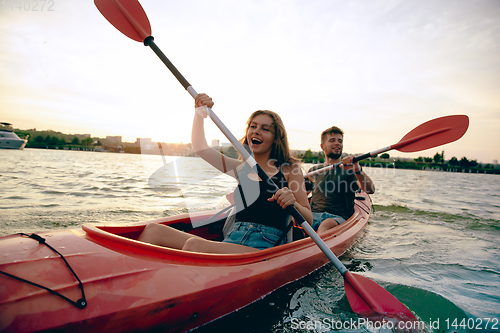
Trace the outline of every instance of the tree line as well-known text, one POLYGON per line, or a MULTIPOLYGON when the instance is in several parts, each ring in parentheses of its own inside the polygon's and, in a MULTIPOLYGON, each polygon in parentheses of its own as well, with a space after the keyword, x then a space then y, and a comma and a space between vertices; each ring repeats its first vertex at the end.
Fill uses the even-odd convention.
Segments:
POLYGON ((29 138, 25 148, 61 149, 68 148, 90 149, 94 149, 94 146, 101 146, 101 142, 97 139, 89 137, 84 137, 71 134, 66 134, 50 130, 37 131, 36 129, 22 130, 16 129, 14 132, 21 138, 29 138))
POLYGON ((84 139, 80 140, 76 135, 71 141, 66 141, 66 139, 55 136, 45 135, 47 136, 38 135, 33 139, 29 140, 27 144, 26 143, 26 148, 50 148, 70 146, 83 146, 88 147, 93 145, 94 139, 88 137, 84 139))

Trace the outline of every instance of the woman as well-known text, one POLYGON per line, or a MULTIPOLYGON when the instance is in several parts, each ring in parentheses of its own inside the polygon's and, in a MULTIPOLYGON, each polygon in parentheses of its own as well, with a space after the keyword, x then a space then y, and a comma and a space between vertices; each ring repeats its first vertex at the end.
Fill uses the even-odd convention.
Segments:
POLYGON ((238 179, 239 184, 234 194, 237 210, 235 227, 222 242, 211 241, 159 224, 148 224, 138 240, 158 245, 189 251, 211 253, 240 253, 251 252, 274 246, 285 226, 288 215, 284 209, 292 204, 311 225, 312 223, 312 213, 307 199, 302 172, 298 160, 290 156, 287 135, 280 117, 272 111, 256 111, 249 118, 244 139, 240 140, 243 145, 249 147, 256 161, 280 189, 276 193, 272 194, 270 185, 259 179, 255 172, 245 172, 249 166, 243 161, 227 157, 207 144, 204 131, 204 120, 207 116, 205 106, 210 108, 215 104, 207 94, 198 94, 195 100, 196 109, 192 131, 192 149, 202 158, 218 169, 238 179))

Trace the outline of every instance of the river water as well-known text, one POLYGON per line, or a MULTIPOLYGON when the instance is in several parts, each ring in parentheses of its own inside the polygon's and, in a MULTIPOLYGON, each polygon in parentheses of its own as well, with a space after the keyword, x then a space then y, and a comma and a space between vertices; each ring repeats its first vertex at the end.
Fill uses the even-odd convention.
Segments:
MULTIPOLYGON (((371 168, 364 168, 377 185, 377 192, 371 196, 375 208, 364 236, 341 260, 352 271, 358 272, 380 284, 417 314, 430 332, 500 332, 500 176, 494 175, 371 168)), ((221 174, 198 158, 186 158, 88 152, 26 149, 22 151, 0 150, 0 235, 22 232, 77 228, 83 223, 94 222, 127 224, 197 210, 211 209, 224 206, 224 196, 235 188, 234 179, 221 174)), ((345 297, 342 279, 333 266, 327 265, 305 278, 285 286, 243 309, 196 330, 200 332, 226 331, 237 332, 391 332, 387 327, 374 327, 362 323, 357 315, 353 314, 345 297)))

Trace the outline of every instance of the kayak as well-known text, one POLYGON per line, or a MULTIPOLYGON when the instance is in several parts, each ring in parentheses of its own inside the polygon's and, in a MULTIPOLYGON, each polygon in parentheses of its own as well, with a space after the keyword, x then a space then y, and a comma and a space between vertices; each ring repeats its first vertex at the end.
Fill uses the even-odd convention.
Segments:
MULTIPOLYGON (((81 332, 97 331, 116 332, 155 329, 165 332, 181 332, 196 328, 256 301, 284 285, 306 276, 330 261, 309 237, 257 252, 238 254, 210 254, 182 251, 140 242, 137 238, 148 223, 162 223, 213 240, 220 240, 224 217, 215 211, 202 211, 129 225, 84 224, 81 229, 41 232, 34 236, 18 234, 0 237, 0 332, 28 332, 46 330, 81 332), (214 223, 202 225, 211 216, 214 223)), ((354 213, 345 223, 319 235, 337 257, 348 250, 364 233, 371 211, 371 201, 366 193, 358 193, 354 213)))

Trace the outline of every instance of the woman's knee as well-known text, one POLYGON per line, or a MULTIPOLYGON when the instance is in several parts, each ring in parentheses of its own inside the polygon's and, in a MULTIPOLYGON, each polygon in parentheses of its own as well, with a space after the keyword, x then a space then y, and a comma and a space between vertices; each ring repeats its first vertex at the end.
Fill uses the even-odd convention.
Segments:
POLYGON ((184 245, 182 249, 182 250, 194 252, 204 252, 204 249, 206 249, 207 241, 201 238, 197 237, 191 237, 185 241, 184 245))
POLYGON ((158 230, 160 226, 156 224, 149 224, 147 225, 146 225, 142 233, 139 235, 138 240, 149 243, 154 243, 156 238, 156 235, 158 235, 158 230))

